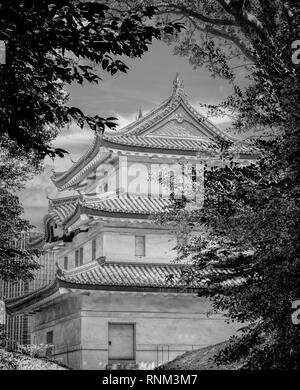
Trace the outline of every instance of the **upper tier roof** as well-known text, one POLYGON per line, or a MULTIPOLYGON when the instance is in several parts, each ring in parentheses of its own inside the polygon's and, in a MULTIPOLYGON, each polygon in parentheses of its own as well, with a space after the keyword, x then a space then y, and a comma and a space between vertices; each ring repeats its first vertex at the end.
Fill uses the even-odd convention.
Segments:
POLYGON ((129 217, 135 215, 135 216, 143 219, 148 218, 152 215, 161 212, 167 207, 173 205, 169 198, 150 198, 143 196, 129 196, 117 196, 109 198, 99 199, 89 199, 76 196, 58 199, 50 200, 49 207, 49 215, 53 218, 56 223, 60 224, 69 225, 70 221, 82 214, 94 216, 98 216, 110 214, 111 216, 115 215, 117 217, 125 214, 129 217))
POLYGON ((194 156, 200 153, 213 153, 218 140, 223 140, 232 142, 231 152, 244 155, 252 155, 255 153, 253 148, 248 144, 239 142, 220 130, 211 122, 201 114, 195 110, 189 102, 185 93, 183 83, 177 74, 173 84, 173 92, 171 96, 157 107, 144 116, 140 117, 134 122, 123 128, 118 131, 114 131, 108 130, 102 135, 95 134, 94 140, 88 151, 71 168, 65 172, 57 172, 52 176, 52 180, 59 189, 66 189, 71 187, 77 183, 97 165, 101 162, 101 155, 98 151, 102 145, 110 150, 117 150, 165 154, 174 154, 186 156, 192 155, 194 156))

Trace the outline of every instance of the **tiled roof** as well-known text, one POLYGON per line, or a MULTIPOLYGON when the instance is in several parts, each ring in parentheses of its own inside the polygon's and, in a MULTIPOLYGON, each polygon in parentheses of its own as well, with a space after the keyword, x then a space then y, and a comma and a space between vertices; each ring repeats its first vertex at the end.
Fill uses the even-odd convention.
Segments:
POLYGON ((19 297, 6 300, 6 306, 8 313, 12 314, 25 313, 32 313, 36 310, 39 310, 39 306, 47 306, 49 301, 53 298, 61 294, 65 294, 72 289, 102 290, 119 291, 141 291, 164 292, 189 293, 194 293, 204 291, 207 280, 208 282, 211 275, 222 274, 229 278, 223 282, 224 287, 229 287, 239 285, 245 281, 240 278, 233 278, 231 271, 218 270, 197 270, 197 283, 187 284, 182 277, 182 272, 186 266, 175 264, 159 264, 125 263, 106 262, 104 258, 100 259, 71 270, 66 271, 61 269, 58 270, 55 280, 49 284, 34 291, 19 297))
POLYGON ((45 241, 45 233, 40 233, 33 238, 34 239, 29 240, 27 244, 28 246, 28 248, 40 248, 44 245, 45 241))
MULTIPOLYGON (((175 150, 179 152, 186 151, 195 152, 209 152, 213 153, 216 149, 217 145, 215 141, 198 137, 191 138, 169 137, 140 136, 122 135, 109 136, 111 137, 105 136, 103 139, 116 145, 123 145, 154 149, 175 150)), ((249 144, 241 142, 234 143, 229 149, 229 152, 236 153, 252 154, 258 152, 249 144)))
POLYGON ((124 213, 145 214, 152 214, 160 212, 165 208, 172 205, 170 198, 149 198, 145 196, 121 196, 112 198, 100 200, 95 202, 87 201, 82 204, 84 207, 95 210, 114 212, 116 213, 120 212, 124 213))
POLYGON ((68 200, 64 203, 62 198, 60 203, 55 204, 51 204, 50 208, 51 210, 50 214, 57 223, 64 223, 70 220, 73 216, 77 214, 78 210, 85 214, 92 214, 104 212, 114 213, 137 214, 151 215, 162 211, 167 207, 171 206, 172 202, 169 198, 149 198, 145 196, 116 196, 111 198, 101 199, 85 200, 79 201, 79 197, 76 197, 72 200, 68 200))
POLYGON ((108 263, 100 260, 92 262, 72 270, 66 271, 59 269, 56 276, 56 279, 49 284, 22 296, 6 300, 6 309, 9 314, 32 313, 39 309, 39 306, 47 306, 47 304, 52 298, 61 294, 66 293, 66 290, 62 291, 61 288, 72 289, 104 290, 119 291, 155 291, 159 292, 164 291, 181 293, 194 292, 196 289, 184 285, 179 279, 180 275, 180 267, 170 264, 148 264, 108 263))
MULTIPOLYGON (((213 144, 217 139, 221 139, 233 142, 232 152, 236 153, 253 154, 254 149, 244 143, 237 143, 235 139, 219 129, 211 122, 189 104, 184 89, 182 81, 177 77, 174 81, 174 86, 172 96, 153 110, 139 118, 134 122, 116 132, 112 131, 107 131, 102 135, 96 135, 92 144, 87 152, 68 170, 64 172, 53 174, 52 179, 55 184, 61 189, 70 188, 79 182, 79 180, 99 163, 101 156, 98 152, 101 146, 121 149, 140 148, 147 149, 150 154, 152 149, 158 149, 162 153, 173 153, 187 155, 194 154, 199 151, 211 152, 213 144), (152 131, 153 127, 167 118, 171 119, 174 111, 180 107, 186 111, 188 116, 192 118, 197 127, 201 128, 208 137, 204 139, 197 135, 194 140, 187 136, 171 137, 173 136, 157 137, 153 136, 152 131)), ((176 135, 175 128, 171 134, 176 135)))
POLYGON ((94 262, 74 270, 66 271, 63 276, 59 276, 59 280, 80 286, 83 285, 109 287, 134 287, 157 288, 181 288, 186 286, 180 280, 181 270, 180 272, 181 267, 173 264, 162 264, 114 263, 104 262, 102 263, 94 262), (171 281, 167 279, 171 277, 171 281))
POLYGON ((75 211, 77 203, 78 203, 79 196, 71 196, 73 197, 68 197, 57 199, 49 200, 49 213, 53 218, 56 223, 61 223, 70 215, 75 211))
POLYGON ((171 264, 137 263, 115 262, 106 262, 104 257, 102 260, 92 262, 84 265, 78 268, 67 271, 62 271, 58 279, 69 284, 75 285, 79 288, 84 285, 87 286, 130 288, 136 287, 141 288, 156 288, 197 289, 205 286, 205 282, 209 281, 211 275, 222 275, 229 279, 221 283, 225 286, 230 286, 240 284, 243 279, 232 279, 232 273, 227 270, 219 270, 213 269, 197 270, 197 283, 187 284, 182 276, 182 272, 188 265, 169 263, 171 264))
POLYGON ((125 135, 119 136, 115 135, 117 136, 105 137, 103 138, 116 144, 132 146, 136 146, 148 148, 173 150, 183 151, 181 150, 192 151, 207 151, 212 150, 212 146, 216 143, 208 139, 206 140, 199 138, 189 139, 176 137, 172 138, 162 137, 149 137, 133 136, 125 135))

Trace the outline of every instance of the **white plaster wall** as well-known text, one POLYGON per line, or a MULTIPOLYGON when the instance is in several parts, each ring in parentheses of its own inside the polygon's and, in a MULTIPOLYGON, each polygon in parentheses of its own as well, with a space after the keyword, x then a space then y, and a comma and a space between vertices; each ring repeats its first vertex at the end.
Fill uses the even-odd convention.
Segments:
POLYGON ((41 312, 36 314, 32 329, 32 341, 36 344, 45 344, 47 332, 52 330, 54 334, 55 358, 76 369, 104 369, 108 361, 108 326, 109 322, 118 323, 130 323, 135 324, 136 336, 136 362, 151 365, 159 365, 187 351, 217 343, 227 339, 237 331, 238 324, 226 324, 223 317, 219 315, 209 316, 210 304, 206 299, 190 294, 127 292, 89 291, 81 295, 79 291, 75 294, 67 294, 57 299, 41 312))
POLYGON ((169 234, 163 232, 155 233, 145 233, 145 231, 141 232, 137 230, 136 233, 108 232, 103 232, 103 255, 107 257, 107 261, 141 262, 158 263, 168 263, 176 257, 176 251, 172 249, 176 246, 176 239, 175 235, 169 234), (135 256, 135 235, 145 235, 145 256, 135 256))
POLYGON ((90 297, 83 297, 82 316, 82 369, 104 369, 108 359, 108 322, 119 323, 135 323, 136 335, 136 362, 156 366, 174 358, 187 351, 217 343, 227 339, 240 327, 236 324, 226 324, 224 319, 221 315, 207 316, 210 306, 208 301, 190 294, 186 295, 141 293, 93 292, 90 297))
POLYGON ((63 296, 52 303, 49 303, 48 308, 35 315, 31 322, 31 343, 37 345, 46 344, 46 333, 53 330, 53 339, 55 358, 56 359, 75 369, 81 369, 82 358, 81 353, 81 318, 80 314, 81 302, 80 296, 76 295, 63 296))
POLYGON ((92 240, 96 238, 96 259, 103 255, 102 234, 97 227, 93 227, 95 228, 90 228, 88 232, 84 232, 79 234, 75 236, 71 243, 66 243, 65 247, 59 252, 59 259, 58 263, 61 268, 64 268, 64 257, 68 255, 68 269, 75 268, 75 251, 81 247, 83 247, 83 265, 92 261, 92 240))
POLYGON ((170 233, 168 230, 163 230, 158 227, 152 226, 147 228, 143 227, 135 227, 128 223, 128 226, 105 227, 97 226, 93 227, 87 232, 76 235, 71 243, 66 243, 65 247, 58 252, 58 263, 61 268, 64 268, 64 257, 68 255, 68 269, 75 268, 75 251, 81 247, 84 247, 83 263, 85 264, 92 261, 92 240, 96 238, 96 259, 102 256, 106 257, 107 261, 141 262, 156 263, 168 263, 176 257, 176 250, 174 250, 177 242, 175 234, 170 233), (145 235, 145 256, 135 256, 135 235, 145 235))

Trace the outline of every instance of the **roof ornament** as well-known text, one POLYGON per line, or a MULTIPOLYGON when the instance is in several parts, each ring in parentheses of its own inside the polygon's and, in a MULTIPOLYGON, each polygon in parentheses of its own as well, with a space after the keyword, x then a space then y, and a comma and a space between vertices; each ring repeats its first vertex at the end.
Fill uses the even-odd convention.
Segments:
POLYGON ((182 123, 184 119, 184 117, 182 113, 177 113, 175 117, 178 123, 182 123))
POLYGON ((97 259, 96 260, 99 265, 101 265, 105 263, 106 261, 106 256, 102 256, 97 259))
POLYGON ((184 90, 184 86, 183 81, 180 77, 179 72, 177 72, 175 78, 173 82, 173 94, 180 94, 185 95, 184 90))
POLYGON ((136 120, 137 120, 141 119, 143 115, 142 112, 141 108, 139 108, 138 114, 136 118, 136 120))

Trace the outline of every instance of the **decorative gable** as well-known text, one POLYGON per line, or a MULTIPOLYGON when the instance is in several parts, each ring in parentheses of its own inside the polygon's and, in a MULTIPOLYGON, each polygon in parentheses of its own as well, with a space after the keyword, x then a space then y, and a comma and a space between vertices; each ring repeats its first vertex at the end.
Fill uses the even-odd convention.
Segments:
MULTIPOLYGON (((54 174, 52 179, 56 186, 61 190, 74 187, 77 184, 86 184, 83 180, 88 179, 88 175, 107 158, 107 153, 119 153, 123 152, 134 153, 155 153, 174 154, 195 155, 200 152, 211 154, 213 145, 220 139, 231 141, 236 144, 236 140, 219 129, 199 112, 190 104, 184 91, 183 83, 177 74, 173 84, 173 91, 172 96, 160 104, 160 105, 143 116, 140 112, 136 121, 117 131, 111 131, 107 130, 103 135, 96 134, 94 141, 90 148, 81 159, 77 162, 66 172, 59 174, 54 174), (101 153, 101 148, 106 151, 105 153, 101 153)), ((253 150, 244 144, 239 143, 234 145, 234 153, 253 154, 253 150)))
POLYGON ((150 133, 145 135, 147 137, 165 137, 192 138, 199 137, 199 131, 195 130, 194 126, 189 123, 185 120, 184 123, 179 123, 173 120, 169 122, 165 125, 165 126, 150 133))
POLYGON ((176 109, 159 123, 154 125, 154 126, 143 134, 144 137, 162 137, 195 138, 199 138, 203 139, 212 138, 205 126, 204 123, 197 119, 193 116, 180 104, 176 109))

